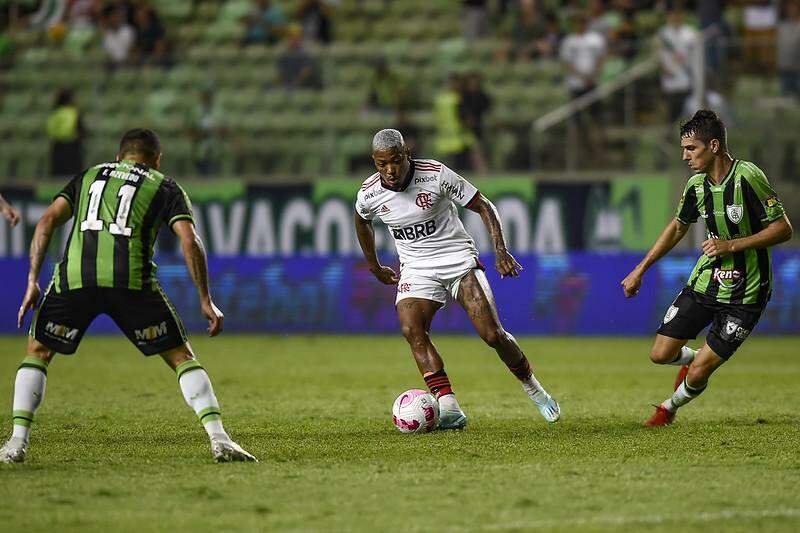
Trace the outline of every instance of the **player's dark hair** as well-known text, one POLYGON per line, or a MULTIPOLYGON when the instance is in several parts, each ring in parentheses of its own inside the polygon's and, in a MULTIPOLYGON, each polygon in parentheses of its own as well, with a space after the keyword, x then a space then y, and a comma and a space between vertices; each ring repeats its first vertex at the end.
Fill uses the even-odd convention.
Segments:
POLYGON ((697 111, 691 119, 683 123, 680 127, 680 137, 694 136, 707 145, 713 139, 718 139, 723 150, 725 150, 727 146, 726 130, 722 121, 719 117, 713 110, 702 109, 697 111))
POLYGON ((143 128, 136 128, 127 131, 123 136, 120 142, 119 155, 139 155, 143 156, 150 161, 154 161, 161 152, 161 145, 157 135, 152 130, 143 128))

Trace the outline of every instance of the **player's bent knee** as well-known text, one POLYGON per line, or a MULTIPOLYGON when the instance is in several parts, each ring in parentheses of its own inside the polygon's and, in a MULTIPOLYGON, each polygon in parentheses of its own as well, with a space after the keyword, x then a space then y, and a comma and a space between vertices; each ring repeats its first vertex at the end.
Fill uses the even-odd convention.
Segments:
POLYGON ((481 337, 488 346, 495 348, 502 346, 508 339, 509 335, 500 327, 493 327, 486 330, 481 333, 481 337))
POLYGON ((27 349, 27 355, 35 358, 44 360, 49 362, 55 354, 55 352, 34 338, 29 336, 29 338, 27 349))
POLYGON ((667 364, 675 360, 677 356, 677 351, 673 350, 666 349, 663 347, 658 346, 654 346, 651 350, 650 354, 650 358, 653 363, 658 364, 667 364))
POLYGON ((411 324, 404 324, 401 328, 403 335, 409 343, 424 341, 426 334, 425 330, 421 325, 411 324))

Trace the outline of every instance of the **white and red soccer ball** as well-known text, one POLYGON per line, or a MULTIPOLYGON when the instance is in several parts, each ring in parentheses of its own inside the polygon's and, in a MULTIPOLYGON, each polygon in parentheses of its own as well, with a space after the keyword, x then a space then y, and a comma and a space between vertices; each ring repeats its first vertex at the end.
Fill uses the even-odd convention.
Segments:
POLYGON ((403 433, 419 433, 430 432, 437 427, 439 420, 439 408, 437 400, 428 392, 418 389, 412 389, 406 391, 398 396, 393 405, 392 412, 392 420, 397 429, 403 433))

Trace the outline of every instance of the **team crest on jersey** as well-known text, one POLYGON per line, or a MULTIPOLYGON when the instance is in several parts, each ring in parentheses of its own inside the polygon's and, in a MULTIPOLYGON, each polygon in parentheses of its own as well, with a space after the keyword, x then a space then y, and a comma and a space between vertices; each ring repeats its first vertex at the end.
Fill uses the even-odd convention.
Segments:
POLYGON ((668 309, 664 317, 663 322, 665 324, 669 322, 676 316, 679 309, 679 308, 673 305, 671 305, 668 309))
POLYGON ((743 207, 740 203, 726 206, 726 210, 728 218, 735 224, 741 222, 743 215, 743 207))
POLYGON ((417 206, 424 210, 433 207, 432 194, 433 193, 421 192, 417 195, 415 202, 417 206))

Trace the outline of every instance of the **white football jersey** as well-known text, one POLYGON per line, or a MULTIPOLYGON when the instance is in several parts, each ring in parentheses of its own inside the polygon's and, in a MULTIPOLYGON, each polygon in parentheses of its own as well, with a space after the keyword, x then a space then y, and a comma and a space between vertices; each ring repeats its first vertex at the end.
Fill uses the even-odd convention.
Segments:
POLYGON ((407 187, 401 191, 393 191, 382 187, 379 173, 374 174, 364 181, 357 195, 356 212, 366 220, 380 219, 389 229, 395 242, 401 264, 416 268, 426 268, 457 263, 478 255, 475 245, 458 216, 456 205, 468 206, 479 197, 479 191, 470 183, 437 160, 412 160, 407 187))

